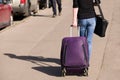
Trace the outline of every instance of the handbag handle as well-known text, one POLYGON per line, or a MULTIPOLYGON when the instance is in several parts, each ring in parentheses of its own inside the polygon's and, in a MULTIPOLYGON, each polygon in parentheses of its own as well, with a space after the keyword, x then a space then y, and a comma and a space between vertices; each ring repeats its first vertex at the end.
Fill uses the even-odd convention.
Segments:
POLYGON ((103 13, 100 5, 98 0, 96 0, 97 5, 100 13, 103 19, 105 19, 103 13))

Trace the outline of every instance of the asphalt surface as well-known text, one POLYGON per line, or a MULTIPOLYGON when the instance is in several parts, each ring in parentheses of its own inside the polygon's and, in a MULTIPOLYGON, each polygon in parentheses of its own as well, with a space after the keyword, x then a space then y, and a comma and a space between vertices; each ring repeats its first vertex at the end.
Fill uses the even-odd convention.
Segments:
MULTIPOLYGON (((0 32, 0 80, 119 80, 120 78, 120 35, 119 37, 120 32, 119 25, 120 25, 120 21, 119 17, 120 15, 120 0, 102 0, 101 6, 105 17, 109 22, 108 29, 107 27, 106 37, 102 38, 94 34, 93 43, 93 48, 91 60, 90 62, 89 75, 88 77, 73 75, 69 75, 65 77, 61 77, 60 64, 60 58, 61 42, 63 38, 69 36, 69 32, 72 16, 72 1, 66 0, 62 0, 63 5, 63 9, 62 16, 57 16, 56 18, 52 18, 52 10, 48 8, 49 9, 41 10, 38 15, 32 16, 30 17, 20 23, 16 25, 11 26, 1 31, 0 32)), ((74 29, 74 31, 73 35, 77 36, 76 35, 76 29, 74 29)))

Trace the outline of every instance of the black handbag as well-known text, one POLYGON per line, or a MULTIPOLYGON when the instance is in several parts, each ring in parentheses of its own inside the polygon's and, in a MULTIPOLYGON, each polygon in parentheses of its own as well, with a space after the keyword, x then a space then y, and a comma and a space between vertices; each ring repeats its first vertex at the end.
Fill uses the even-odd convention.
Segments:
MULTIPOLYGON (((104 18, 104 16, 102 12, 102 10, 99 4, 97 4, 97 5, 99 9, 100 15, 96 15, 96 24, 94 33, 99 36, 101 37, 105 37, 106 31, 108 25, 108 21, 104 18)), ((98 0, 96 0, 96 1, 97 1, 98 0)))

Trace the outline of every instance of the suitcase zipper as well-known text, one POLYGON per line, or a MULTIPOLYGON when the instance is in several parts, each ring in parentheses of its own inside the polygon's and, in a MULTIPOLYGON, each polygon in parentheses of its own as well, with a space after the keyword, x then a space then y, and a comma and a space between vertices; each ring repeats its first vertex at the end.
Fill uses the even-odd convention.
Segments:
POLYGON ((84 53, 84 57, 87 64, 88 61, 85 48, 84 44, 82 45, 84 53))
POLYGON ((64 49, 63 54, 63 59, 64 67, 65 65, 66 53, 67 46, 66 44, 64 48, 63 51, 64 49))

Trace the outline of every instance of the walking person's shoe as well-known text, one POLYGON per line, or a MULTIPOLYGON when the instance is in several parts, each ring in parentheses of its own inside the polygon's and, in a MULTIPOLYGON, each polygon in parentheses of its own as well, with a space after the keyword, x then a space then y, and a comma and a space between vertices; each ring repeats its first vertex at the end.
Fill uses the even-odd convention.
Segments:
POLYGON ((61 16, 62 14, 62 8, 60 8, 59 11, 58 15, 61 16))
POLYGON ((62 15, 60 11, 58 15, 61 16, 62 15))
POLYGON ((52 17, 55 18, 56 16, 54 13, 52 17))

